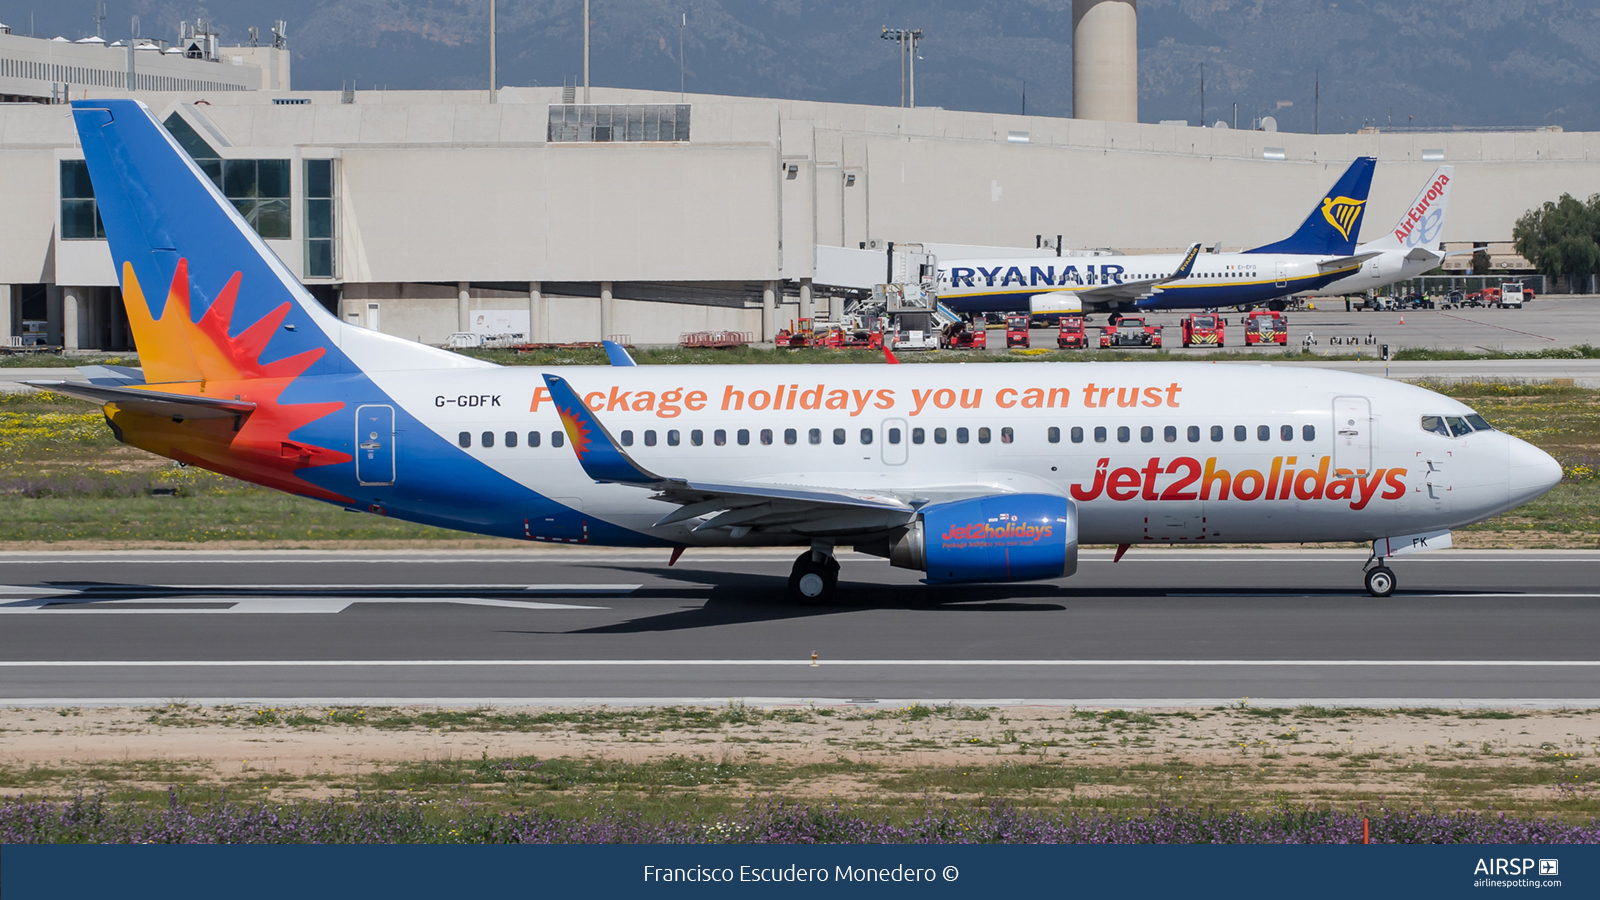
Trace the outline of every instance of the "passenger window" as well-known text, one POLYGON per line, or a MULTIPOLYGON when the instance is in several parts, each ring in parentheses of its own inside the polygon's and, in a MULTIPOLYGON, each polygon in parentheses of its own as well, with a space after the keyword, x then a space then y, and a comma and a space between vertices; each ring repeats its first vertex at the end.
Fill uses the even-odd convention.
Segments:
POLYGON ((913 428, 911 433, 912 443, 919 445, 925 443, 925 429, 918 427, 917 428, 913 428))
POLYGON ((1187 441, 1192 443, 1199 442, 1201 438, 1200 430, 1199 426, 1188 426, 1186 433, 1187 441))
POLYGON ((1453 435, 1457 437, 1464 436, 1470 433, 1472 429, 1463 418, 1457 417, 1447 417, 1447 422, 1453 435))
POLYGON ((1475 430, 1482 431, 1486 431, 1493 430, 1492 426, 1480 415, 1476 414, 1466 416, 1467 421, 1475 430))
POLYGON ((1257 436, 1258 440, 1264 442, 1270 440, 1271 434, 1271 430, 1270 426, 1264 425, 1257 426, 1257 436))
POLYGON ((760 433, 760 443, 763 445, 770 445, 773 443, 774 437, 773 433, 771 429, 762 429, 760 433))
POLYGON ((1284 441, 1292 441, 1294 438, 1294 427, 1291 425, 1282 425, 1280 428, 1280 438, 1284 441))
POLYGON ((1120 442, 1125 443, 1129 441, 1131 436, 1130 428, 1126 426, 1119 426, 1117 429, 1117 440, 1120 442))
POLYGON ((1315 440, 1315 427, 1311 425, 1304 425, 1302 428, 1302 437, 1304 441, 1311 442, 1315 440))
POLYGON ((887 439, 889 443, 897 445, 901 443, 902 436, 901 429, 894 427, 887 429, 887 439))
POLYGON ((461 432, 458 436, 458 445, 462 448, 471 448, 471 436, 469 432, 461 432))
MULTIPOLYGON (((740 446, 747 446, 750 442, 750 433, 748 429, 740 429, 737 433, 737 441, 740 446)), ((770 443, 770 432, 769 434, 766 443, 770 443)))
POLYGON ((492 448, 494 445, 494 433, 487 431, 482 433, 481 438, 482 446, 485 448, 492 448))
POLYGON ((539 447, 541 442, 541 432, 533 431, 528 433, 527 438, 527 442, 530 447, 539 447))
POLYGON ((513 448, 517 446, 518 440, 518 436, 516 432, 506 432, 504 436, 504 445, 509 448, 513 448))
POLYGON ((1154 431, 1152 426, 1142 426, 1140 432, 1140 438, 1142 442, 1148 443, 1153 441, 1154 437, 1154 431))
POLYGON ((653 430, 646 430, 644 433, 644 445, 653 447, 657 445, 657 433, 653 430))
POLYGON ((1013 443, 1014 437, 1014 433, 1012 427, 1003 427, 1000 433, 1001 443, 1006 444, 1013 443))
POLYGON ((699 429, 691 430, 690 438, 692 446, 701 446, 703 443, 703 432, 699 429))
POLYGON ((1438 434, 1445 437, 1450 437, 1449 429, 1445 424, 1443 417, 1437 416, 1423 416, 1421 419, 1421 426, 1424 431, 1438 434))
POLYGON ((835 428, 833 431, 833 443, 836 445, 843 445, 847 439, 846 430, 843 428, 835 428))
POLYGON ((667 444, 670 446, 680 446, 680 431, 673 429, 666 432, 667 444))
POLYGON ((967 428, 963 427, 958 427, 956 430, 956 441, 960 444, 966 444, 969 440, 969 432, 967 428))
POLYGON ((978 437, 979 443, 986 444, 990 442, 991 436, 990 429, 987 427, 980 427, 978 430, 978 437))
POLYGON ((934 429, 934 440, 936 444, 943 444, 947 442, 947 431, 944 427, 939 427, 934 429))
POLYGON ((632 446, 634 441, 634 433, 630 430, 623 430, 620 435, 621 442, 623 446, 632 446))
POLYGON ((1169 425, 1164 427, 1163 434, 1163 438, 1165 442, 1176 442, 1177 438, 1177 427, 1169 425))
POLYGON ((1239 425, 1234 427, 1234 439, 1238 442, 1243 442, 1247 440, 1247 430, 1246 426, 1239 425))
POLYGON ((1210 427, 1210 440, 1213 442, 1220 442, 1224 440, 1224 428, 1218 424, 1210 427))
POLYGON ((727 438, 725 429, 718 429, 713 432, 713 442, 715 446, 725 446, 727 438))
POLYGON ((1083 427, 1075 426, 1070 429, 1070 438, 1073 443, 1082 443, 1084 439, 1084 432, 1082 428, 1083 427))
POLYGON ((873 429, 869 428, 862 428, 859 433, 860 443, 864 445, 869 445, 873 443, 874 435, 873 429))
POLYGON ((1107 429, 1103 426, 1097 426, 1094 430, 1094 440, 1098 443, 1103 443, 1107 441, 1107 429))
POLYGON ((550 443, 552 447, 557 448, 563 447, 565 442, 565 434, 561 431, 552 431, 550 443))
POLYGON ((1061 438, 1060 427, 1052 426, 1047 429, 1047 440, 1051 443, 1059 443, 1061 438))

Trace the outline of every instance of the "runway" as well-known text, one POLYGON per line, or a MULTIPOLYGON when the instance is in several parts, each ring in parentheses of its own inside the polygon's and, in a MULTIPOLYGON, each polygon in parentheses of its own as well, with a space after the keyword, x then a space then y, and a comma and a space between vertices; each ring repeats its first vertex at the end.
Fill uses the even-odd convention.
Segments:
POLYGON ((1380 601, 1359 590, 1360 551, 1134 550, 1116 565, 1105 551, 1087 551, 1078 576, 1048 584, 932 588, 874 558, 844 554, 840 601, 825 607, 793 606, 783 593, 791 552, 691 551, 671 569, 663 552, 555 548, 520 552, 159 552, 0 554, 0 702, 54 704, 197 702, 442 703, 842 702, 998 702, 1151 704, 1279 703, 1592 705, 1600 699, 1600 551, 1443 551, 1395 560, 1401 591, 1380 601))

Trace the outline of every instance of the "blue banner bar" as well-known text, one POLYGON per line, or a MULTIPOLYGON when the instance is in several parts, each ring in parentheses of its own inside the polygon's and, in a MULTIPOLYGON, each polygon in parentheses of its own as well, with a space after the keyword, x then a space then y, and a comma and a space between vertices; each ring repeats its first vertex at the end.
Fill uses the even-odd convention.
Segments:
POLYGON ((345 845, 10 845, 0 848, 0 891, 7 900, 254 898, 306 900, 484 897, 708 897, 959 896, 1229 898, 1253 897, 1341 898, 1506 896, 1491 891, 1561 891, 1554 896, 1595 896, 1600 889, 1600 847, 1589 845, 1413 845, 1310 845, 1217 845, 1021 846, 1009 845, 345 845))

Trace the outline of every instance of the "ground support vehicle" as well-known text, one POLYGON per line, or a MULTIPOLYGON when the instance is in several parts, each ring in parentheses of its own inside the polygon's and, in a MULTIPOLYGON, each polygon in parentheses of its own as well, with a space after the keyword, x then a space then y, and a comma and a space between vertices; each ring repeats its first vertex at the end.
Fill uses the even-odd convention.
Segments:
POLYGON ((1088 340, 1084 325, 1084 318, 1080 315, 1063 314, 1059 317, 1058 348, 1063 349, 1088 349, 1088 340))
POLYGON ((1521 282, 1503 282, 1497 290, 1499 295, 1499 300, 1496 305, 1502 308, 1522 308, 1526 295, 1521 282))
POLYGON ((1257 310, 1247 315, 1245 325, 1245 346, 1265 344, 1288 345, 1287 317, 1278 312, 1257 310))
POLYGON ((1006 318, 1006 345, 1008 349, 1018 347, 1026 349, 1030 346, 1030 332, 1031 318, 1027 315, 1013 315, 1006 318))
POLYGON ((879 350, 884 346, 884 322, 882 317, 873 317, 864 322, 856 320, 830 326, 828 333, 819 345, 835 349, 861 348, 879 350))
POLYGON ((961 349, 984 350, 987 345, 987 326, 980 315, 979 321, 973 322, 961 321, 947 326, 941 337, 941 346, 946 349, 961 349))
POLYGON ((1192 346, 1201 345, 1222 348, 1225 344, 1225 318, 1214 314, 1190 314, 1181 321, 1182 333, 1182 346, 1186 348, 1192 346))
POLYGON ((1162 330, 1161 326, 1147 324, 1143 316, 1122 316, 1115 323, 1102 329, 1100 340, 1100 348, 1131 347, 1147 347, 1159 350, 1162 346, 1162 330))
POLYGON ((804 348, 814 345, 815 335, 811 318, 803 317, 796 323, 792 323, 791 327, 780 330, 774 337, 775 346, 779 348, 804 348))

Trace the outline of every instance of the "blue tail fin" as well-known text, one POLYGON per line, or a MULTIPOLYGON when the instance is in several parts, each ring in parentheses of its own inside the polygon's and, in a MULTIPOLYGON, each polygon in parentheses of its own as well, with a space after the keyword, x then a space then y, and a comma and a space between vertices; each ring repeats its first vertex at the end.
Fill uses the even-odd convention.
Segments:
POLYGON ((1370 157, 1358 157, 1323 198, 1295 233, 1288 238, 1245 252, 1344 256, 1352 254, 1355 249, 1377 159, 1370 157))

